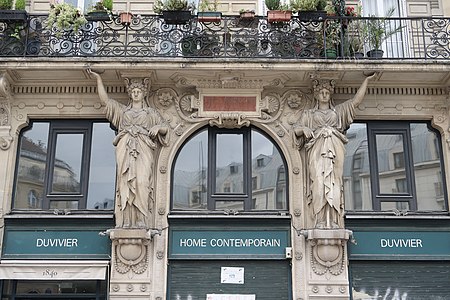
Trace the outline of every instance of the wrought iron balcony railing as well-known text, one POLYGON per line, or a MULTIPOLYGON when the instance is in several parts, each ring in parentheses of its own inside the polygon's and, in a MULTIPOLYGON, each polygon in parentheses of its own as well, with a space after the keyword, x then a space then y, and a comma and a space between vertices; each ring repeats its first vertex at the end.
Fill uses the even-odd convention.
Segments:
POLYGON ((342 59, 349 58, 378 59, 375 53, 369 51, 376 48, 384 51, 383 59, 450 59, 450 18, 362 18, 328 17, 319 21, 305 21, 296 16, 287 22, 269 23, 266 17, 257 17, 250 19, 242 19, 236 16, 223 16, 220 22, 201 23, 195 16, 185 25, 170 25, 165 23, 161 16, 151 15, 134 16, 130 24, 122 24, 118 16, 114 16, 108 21, 90 21, 77 31, 67 30, 60 32, 47 26, 47 15, 29 15, 25 22, 13 21, 0 21, 0 57, 134 57, 138 58, 151 57, 232 58, 240 59, 259 58, 304 59, 342 59))

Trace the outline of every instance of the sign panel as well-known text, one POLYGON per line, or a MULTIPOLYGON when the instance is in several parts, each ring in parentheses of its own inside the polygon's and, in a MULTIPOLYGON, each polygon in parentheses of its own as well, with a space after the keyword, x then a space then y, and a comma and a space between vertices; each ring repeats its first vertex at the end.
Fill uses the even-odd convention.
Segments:
POLYGON ((221 283, 230 284, 244 284, 244 268, 238 267, 221 267, 221 283))
POLYGON ((196 257, 217 259, 218 258, 257 258, 278 259, 285 258, 285 248, 288 247, 288 238, 289 234, 287 230, 268 230, 264 231, 252 230, 233 230, 227 231, 205 230, 171 230, 170 258, 177 258, 196 257))
POLYGON ((96 258, 110 258, 111 244, 109 237, 99 235, 99 230, 93 230, 89 231, 85 230, 6 230, 5 234, 5 238, 3 246, 2 258, 50 258, 54 259, 65 258, 77 259, 96 258))
POLYGON ((349 248, 350 258, 357 259, 374 259, 381 258, 391 259, 400 257, 407 259, 450 259, 450 232, 404 232, 406 231, 398 232, 384 231, 371 232, 357 231, 352 234, 357 244, 349 243, 349 248))

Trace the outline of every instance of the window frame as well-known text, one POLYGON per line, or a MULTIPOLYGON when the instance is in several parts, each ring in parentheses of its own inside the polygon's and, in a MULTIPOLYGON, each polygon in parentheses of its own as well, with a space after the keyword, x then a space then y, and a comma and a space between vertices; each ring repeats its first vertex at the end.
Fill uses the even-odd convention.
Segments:
MULTIPOLYGON (((115 208, 107 209, 87 209, 90 169, 94 124, 99 123, 109 124, 109 127, 114 131, 116 131, 107 120, 103 119, 34 119, 29 122, 28 126, 22 129, 19 136, 19 141, 17 149, 13 190, 13 195, 11 203, 12 212, 28 212, 26 213, 52 211, 57 210, 50 207, 52 201, 78 201, 77 209, 70 209, 71 212, 81 212, 86 211, 98 213, 112 213, 115 208), (22 140, 25 133, 33 129, 34 123, 48 123, 48 131, 47 150, 45 163, 42 202, 41 207, 32 209, 20 208, 15 207, 16 202, 20 160, 22 145, 22 140), (83 144, 81 148, 80 181, 80 193, 62 192, 63 193, 52 192, 52 187, 54 179, 54 169, 56 160, 57 140, 58 134, 82 134, 83 138, 83 144)), ((116 183, 114 181, 114 189, 116 183)))
MULTIPOLYGON (((289 211, 288 177, 286 160, 278 144, 266 133, 260 129, 253 126, 236 129, 230 129, 206 126, 199 129, 187 138, 177 151, 171 167, 171 186, 170 209, 171 213, 182 214, 191 214, 198 213, 202 214, 217 213, 223 213, 223 209, 216 208, 218 202, 228 202, 243 203, 243 210, 239 210, 239 214, 270 214, 289 211), (185 145, 189 143, 192 139, 205 130, 208 138, 207 161, 208 159, 206 190, 206 209, 186 209, 174 208, 174 176, 176 164, 180 154, 185 145), (253 203, 255 199, 252 192, 252 181, 253 177, 252 170, 252 133, 253 131, 258 133, 271 142, 278 152, 282 160, 284 173, 283 188, 285 192, 284 198, 285 208, 281 209, 277 208, 278 202, 273 209, 261 210, 255 210, 253 203), (242 134, 243 142, 242 158, 243 188, 242 192, 236 193, 231 186, 231 193, 217 192, 216 174, 218 174, 217 164, 217 135, 220 134, 242 134)), ((280 188, 275 186, 274 193, 274 201, 277 202, 277 198, 276 193, 280 188)), ((242 167, 239 164, 238 168, 242 167)), ((254 161, 256 164, 256 157, 254 161)))
POLYGON ((408 209, 408 213, 415 214, 448 214, 449 208, 447 200, 446 170, 445 169, 442 136, 438 130, 432 127, 431 122, 426 120, 409 120, 395 121, 365 120, 357 120, 353 123, 364 125, 366 130, 369 172, 370 194, 372 206, 372 210, 346 209, 347 215, 372 214, 385 214, 391 212, 390 210, 382 210, 381 208, 383 203, 395 203, 399 205, 407 203, 409 205, 408 209), (434 144, 434 148, 440 164, 440 177, 442 184, 444 210, 419 210, 420 200, 418 198, 419 192, 417 191, 416 182, 415 166, 413 149, 412 126, 415 124, 421 124, 426 126, 430 133, 435 134, 434 144), (407 182, 408 193, 380 193, 380 188, 379 184, 380 180, 376 139, 377 134, 393 135, 401 134, 403 138, 403 149, 405 160, 405 178, 407 182))

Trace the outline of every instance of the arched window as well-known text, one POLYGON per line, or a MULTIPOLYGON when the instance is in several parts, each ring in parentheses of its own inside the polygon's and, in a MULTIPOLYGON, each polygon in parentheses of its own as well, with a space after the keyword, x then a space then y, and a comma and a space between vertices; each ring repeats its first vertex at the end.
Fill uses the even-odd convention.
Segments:
POLYGON ((287 178, 280 179, 280 170, 286 170, 285 161, 275 143, 261 132, 254 128, 246 128, 235 130, 212 128, 205 128, 196 133, 181 147, 176 158, 172 172, 172 211, 222 210, 227 211, 274 211, 287 210, 287 178))

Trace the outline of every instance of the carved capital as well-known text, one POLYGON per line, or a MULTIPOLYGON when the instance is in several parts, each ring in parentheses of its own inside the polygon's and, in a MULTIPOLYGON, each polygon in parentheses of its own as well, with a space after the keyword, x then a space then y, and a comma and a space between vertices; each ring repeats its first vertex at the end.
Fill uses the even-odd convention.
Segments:
POLYGON ((148 246, 151 240, 151 237, 146 230, 140 229, 115 229, 110 231, 110 237, 113 243, 114 259, 114 266, 117 272, 124 274, 128 273, 130 270, 136 274, 141 274, 147 269, 148 261, 148 246))
POLYGON ((250 121, 246 120, 246 116, 238 113, 224 113, 216 115, 215 119, 210 120, 210 122, 209 122, 211 126, 216 126, 220 128, 227 128, 231 129, 236 128, 240 128, 244 126, 248 127, 250 125, 250 121))
POLYGON ((346 256, 345 254, 346 244, 350 237, 351 231, 343 229, 314 229, 305 231, 307 240, 310 244, 311 248, 311 266, 315 274, 322 275, 329 273, 336 276, 340 274, 344 271, 346 264, 346 256))

